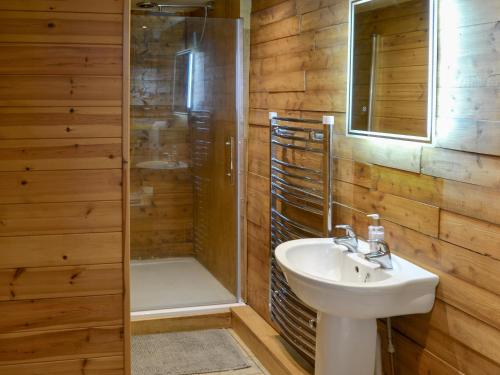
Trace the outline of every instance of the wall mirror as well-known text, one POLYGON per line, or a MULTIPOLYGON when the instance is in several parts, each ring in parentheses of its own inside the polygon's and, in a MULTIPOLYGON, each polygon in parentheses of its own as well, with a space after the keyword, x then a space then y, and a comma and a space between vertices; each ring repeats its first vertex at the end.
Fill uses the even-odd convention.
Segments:
POLYGON ((370 136, 426 142, 432 142, 435 94, 436 42, 435 29, 436 5, 434 0, 350 0, 349 32, 349 64, 347 110, 347 131, 348 135, 370 136))
POLYGON ((174 64, 172 103, 173 111, 175 113, 185 114, 188 113, 192 106, 193 78, 193 61, 194 55, 191 49, 176 52, 174 64))

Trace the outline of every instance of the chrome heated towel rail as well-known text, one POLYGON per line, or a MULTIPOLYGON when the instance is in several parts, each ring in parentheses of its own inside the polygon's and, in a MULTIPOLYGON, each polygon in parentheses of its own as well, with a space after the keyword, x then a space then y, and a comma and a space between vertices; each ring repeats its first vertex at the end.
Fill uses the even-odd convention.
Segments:
POLYGON ((316 329, 316 312, 301 301, 291 290, 275 259, 274 250, 281 243, 290 240, 314 237, 326 237, 332 235, 332 189, 331 185, 332 169, 332 156, 333 116, 324 116, 323 121, 303 119, 278 117, 277 113, 270 112, 270 183, 271 199, 270 210, 271 224, 270 311, 271 317, 280 329, 282 336, 310 362, 314 362, 316 329))

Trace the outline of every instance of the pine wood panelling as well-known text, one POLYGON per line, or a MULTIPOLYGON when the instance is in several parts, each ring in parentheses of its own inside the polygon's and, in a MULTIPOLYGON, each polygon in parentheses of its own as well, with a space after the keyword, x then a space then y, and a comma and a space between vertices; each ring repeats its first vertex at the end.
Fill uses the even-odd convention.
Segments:
POLYGON ((76 234, 33 236, 5 237, 0 237, 0 247, 2 250, 0 260, 0 268, 35 267, 48 266, 77 265, 107 263, 117 263, 122 261, 122 232, 114 233, 96 233, 76 234), (89 252, 95 252, 95 256, 89 257, 89 252))
POLYGON ((273 23, 287 18, 295 15, 295 1, 291 0, 285 1, 286 0, 279 1, 273 0, 276 5, 272 6, 271 1, 267 1, 267 4, 258 4, 261 3, 265 3, 266 1, 253 1, 252 4, 254 12, 259 6, 263 8, 261 12, 253 13, 251 20, 251 28, 255 30, 265 25, 273 23))
POLYGON ((116 14, 82 13, 30 12, 18 11, 2 11, 0 14, 0 42, 63 43, 112 44, 121 44, 122 40, 122 15, 116 14))
POLYGON ((496 157, 484 155, 473 154, 433 147, 424 147, 422 155, 422 173, 432 176, 483 186, 495 188, 500 188, 500 159, 496 157))
POLYGON ((440 147, 457 150, 500 156, 500 121, 491 121, 472 119, 447 118, 441 117, 436 120, 436 145, 440 147))
POLYGON ((111 356, 109 357, 69 360, 28 364, 23 364, 0 366, 0 373, 7 375, 44 375, 48 374, 55 375, 80 375, 84 373, 87 375, 122 375, 124 372, 124 359, 120 356, 111 356))
MULTIPOLYGON (((500 163, 499 82, 497 78, 499 1, 440 0, 439 49, 436 141, 434 146, 413 143, 345 136, 345 101, 335 95, 345 90, 347 22, 341 17, 348 1, 328 0, 296 0, 294 14, 289 10, 281 19, 276 10, 289 7, 291 2, 261 2, 254 9, 254 18, 267 20, 266 27, 286 19, 300 16, 302 27, 299 34, 252 44, 251 81, 261 89, 251 94, 250 109, 249 165, 251 169, 248 180, 248 278, 249 302, 264 318, 269 319, 266 302, 268 291, 268 245, 263 239, 269 236, 268 198, 268 143, 262 138, 267 134, 268 112, 289 113, 294 117, 320 118, 325 114, 335 114, 334 161, 335 223, 351 223, 360 237, 367 237, 367 213, 379 212, 386 230, 386 239, 395 253, 435 273, 440 277, 434 309, 429 314, 398 317, 393 320, 393 335, 396 346, 395 363, 396 375, 433 374, 495 375, 500 372, 500 291, 498 284, 500 229, 500 163), (271 78, 305 72, 305 90, 272 92, 271 78)), ((381 40, 379 66, 383 84, 378 87, 378 95, 384 99, 384 116, 376 123, 387 129, 402 127, 407 130, 425 119, 425 71, 417 67, 425 64, 427 36, 423 21, 427 15, 415 0, 400 3, 397 11, 406 18, 391 25, 396 28, 381 40), (404 100, 395 101, 395 94, 404 95, 404 100), (388 115, 397 110, 395 118, 388 115)), ((379 31, 387 27, 385 21, 395 18, 395 13, 380 13, 375 22, 379 31)), ((384 370, 390 373, 387 353, 383 348, 384 370)), ((369 53, 369 43, 360 43, 360 54, 369 53)), ((283 88, 298 87, 299 82, 287 82, 283 88)), ((385 324, 379 326, 385 340, 385 324)), ((254 24, 255 33, 264 25, 254 24)), ((367 25, 374 19, 361 20, 367 25)))
POLYGON ((116 294, 121 292, 123 279, 122 268, 122 264, 106 264, 104 265, 74 266, 52 267, 28 268, 2 269, 0 272, 0 281, 2 286, 0 289, 0 300, 18 300, 92 295, 116 294))
POLYGON ((121 151, 122 143, 120 138, 92 138, 88 139, 47 139, 25 140, 0 140, 0 171, 23 171, 81 169, 103 169, 120 168, 122 163, 121 158, 121 151))
POLYGON ((112 13, 122 14, 123 10, 123 0, 87 0, 83 2, 80 0, 8 0, 10 1, 0 3, 0 10, 11 10, 24 11, 28 9, 31 11, 70 12, 112 13))
POLYGON ((116 232, 121 231, 121 206, 119 201, 105 201, 99 202, 46 203, 30 204, 10 204, 0 205, 0 221, 3 223, 0 227, 0 236, 9 236, 55 234, 105 232, 116 232))
POLYGON ((0 312, 2 315, 2 320, 0 323, 0 334, 15 332, 34 331, 43 331, 77 326, 80 327, 89 327, 102 325, 123 324, 123 309, 120 307, 122 296, 121 294, 97 296, 48 299, 0 302, 0 312), (53 318, 57 315, 57 319, 53 318))
POLYGON ((253 80, 250 86, 250 92, 280 92, 303 91, 305 90, 305 72, 301 71, 296 72, 277 74, 273 74, 266 76, 257 77, 253 80))
POLYGON ((112 356, 120 355, 123 351, 123 332, 121 327, 112 327, 98 327, 55 331, 16 333, 0 335, 0 364, 4 364, 21 363, 43 361, 48 359, 53 360, 61 360, 77 358, 112 356))
POLYGON ((0 87, 0 106, 112 106, 117 106, 121 104, 122 85, 122 81, 120 77, 90 76, 28 76, 18 75, 11 76, 7 75, 2 77, 2 81, 0 87), (101 89, 106 86, 106 90, 101 89))
POLYGON ((31 44, 33 45, 2 43, 0 45, 0 74, 42 74, 55 75, 66 74, 70 75, 74 74, 83 75, 121 75, 121 68, 122 50, 120 46, 91 45, 93 46, 79 45, 68 46, 31 44))
POLYGON ((82 1, 68 0, 12 1, 0 2, 0 182, 0 316, 0 374, 78 374, 121 375, 127 373, 124 328, 129 317, 124 287, 128 262, 122 212, 123 166, 123 129, 127 114, 123 107, 124 59, 129 51, 123 51, 123 13, 128 8, 123 0, 82 1))
POLYGON ((444 240, 469 249, 481 254, 500 260, 500 249, 498 245, 500 242, 500 226, 490 223, 465 216, 442 210, 440 217, 440 238, 444 240))
POLYGON ((299 33, 300 23, 300 19, 297 17, 291 17, 286 19, 275 22, 261 27, 254 32, 251 36, 251 44, 261 43, 290 36, 295 35, 299 33))
POLYGON ((4 172, 0 173, 0 178, 2 182, 0 189, 0 203, 28 203, 82 201, 96 201, 117 200, 121 199, 121 184, 122 180, 121 170, 88 170, 84 172, 76 171, 38 171, 16 172, 4 172))
POLYGON ((37 139, 94 138, 121 137, 121 122, 122 120, 120 107, 12 107, 0 108, 0 115, 2 119, 0 123, 0 139, 37 139))
POLYGON ((348 4, 342 0, 337 0, 335 1, 328 1, 331 5, 327 7, 322 7, 316 11, 305 13, 301 18, 301 31, 315 30, 337 24, 347 22, 348 20, 348 4))

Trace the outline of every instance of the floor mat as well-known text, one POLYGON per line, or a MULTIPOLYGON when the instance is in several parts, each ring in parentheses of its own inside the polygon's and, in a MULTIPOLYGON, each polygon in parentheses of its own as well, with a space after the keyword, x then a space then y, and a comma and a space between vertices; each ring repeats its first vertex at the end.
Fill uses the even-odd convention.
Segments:
POLYGON ((235 340, 228 331, 221 329, 208 330, 132 336, 132 375, 185 375, 227 371, 247 368, 251 366, 235 340))

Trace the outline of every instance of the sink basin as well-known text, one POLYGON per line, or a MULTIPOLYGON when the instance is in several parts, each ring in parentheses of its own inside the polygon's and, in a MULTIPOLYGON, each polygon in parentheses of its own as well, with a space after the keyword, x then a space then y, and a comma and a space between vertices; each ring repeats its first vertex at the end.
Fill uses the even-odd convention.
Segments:
MULTIPOLYGON (((332 239, 319 238, 289 241, 278 246, 275 251, 276 258, 290 286, 296 295, 313 308, 318 309, 316 375, 373 375, 375 367, 376 340, 376 318, 430 312, 435 298, 435 289, 439 280, 438 276, 423 269, 393 254, 392 257, 393 269, 383 269, 380 265, 367 261, 362 254, 348 252, 346 247, 334 243, 332 239)), ((359 240, 359 248, 362 253, 369 253, 369 244, 359 240)))

